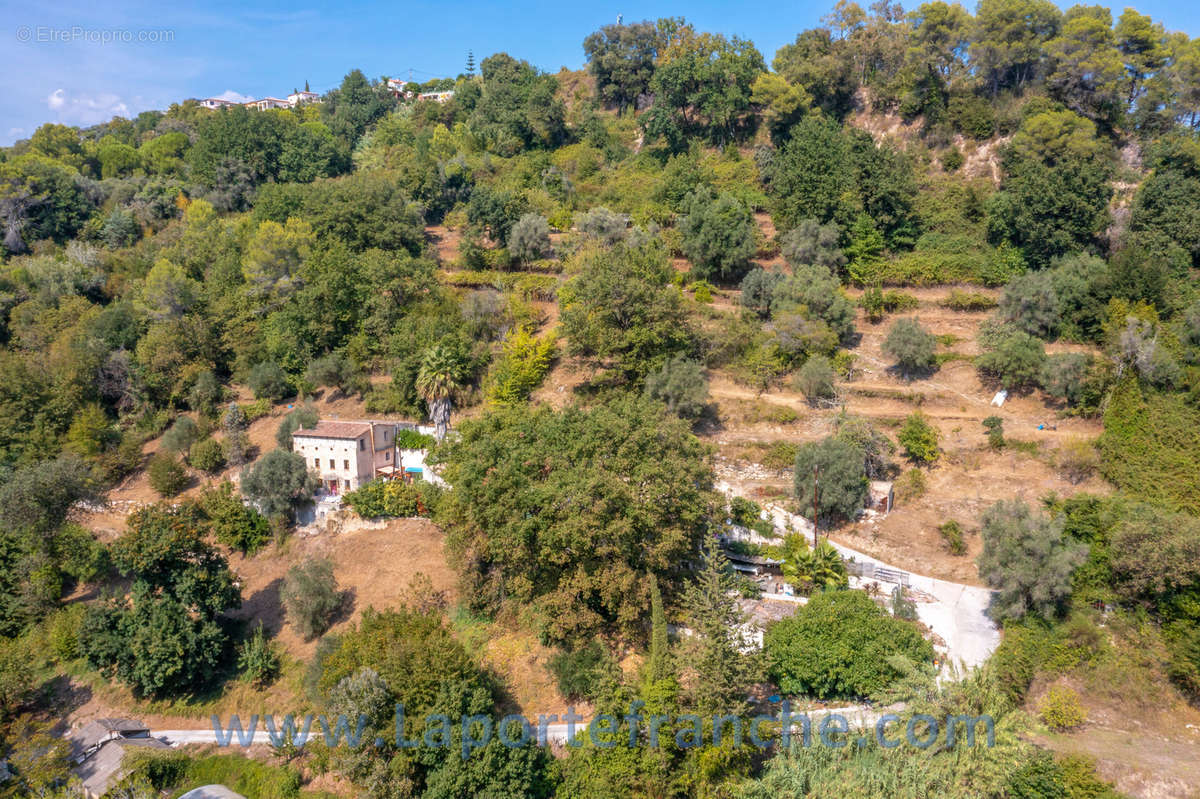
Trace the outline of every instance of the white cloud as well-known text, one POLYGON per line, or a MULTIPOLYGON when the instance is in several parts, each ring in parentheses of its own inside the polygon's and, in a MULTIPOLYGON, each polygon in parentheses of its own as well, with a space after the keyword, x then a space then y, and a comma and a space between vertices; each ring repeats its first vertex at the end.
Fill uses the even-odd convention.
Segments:
POLYGON ((253 96, 245 95, 239 93, 232 90, 227 90, 213 97, 217 99, 225 100, 231 102, 241 103, 248 102, 255 99, 253 96))
POLYGON ((46 104, 49 109, 56 112, 58 122, 77 125, 90 125, 108 121, 115 116, 129 117, 129 108, 119 95, 107 92, 100 92, 95 94, 77 93, 68 94, 65 89, 57 89, 46 98, 46 104))

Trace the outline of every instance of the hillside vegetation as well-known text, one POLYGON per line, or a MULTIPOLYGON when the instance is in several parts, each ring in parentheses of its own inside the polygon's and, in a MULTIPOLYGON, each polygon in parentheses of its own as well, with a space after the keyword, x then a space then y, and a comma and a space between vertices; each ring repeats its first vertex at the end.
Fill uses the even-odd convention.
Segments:
POLYGON ((629 733, 629 718, 578 748, 484 746, 469 759, 423 744, 138 758, 119 795, 150 798, 207 774, 274 796, 568 797, 1010 797, 1187 796, 1199 790, 1200 681, 1200 43, 1136 11, 1022 0, 861 7, 846 0, 767 61, 752 43, 672 18, 603 27, 582 40, 587 69, 549 74, 505 52, 400 96, 355 69, 319 102, 282 110, 206 109, 193 101, 84 129, 48 124, 0 154, 0 721, 10 772, 0 796, 75 796, 56 723, 73 713, 184 719, 272 702, 389 722, 396 700, 417 717, 551 712, 576 703, 590 713, 665 712, 737 718, 777 712, 779 694, 934 715, 990 714, 995 747, 857 745, 760 752, 746 742, 690 747, 672 729, 658 748, 629 733), (909 595, 854 590, 834 547, 792 536, 730 552, 783 559, 781 582, 813 600, 769 625, 760 648, 747 644, 743 603, 762 589, 735 572, 713 536, 733 523, 773 536, 759 502, 816 518, 818 533, 916 572, 996 590, 990 613, 1005 635, 992 660, 967 675, 940 661, 909 595), (318 484, 290 433, 329 417, 428 420, 439 433, 428 461, 452 487, 374 485, 349 496, 337 523, 295 529, 318 484), (898 506, 887 518, 860 514, 872 480, 893 480, 898 506), (1158 761, 1130 742, 1150 735, 1165 742, 1158 761), (420 90, 453 90, 446 102, 416 99, 420 90))

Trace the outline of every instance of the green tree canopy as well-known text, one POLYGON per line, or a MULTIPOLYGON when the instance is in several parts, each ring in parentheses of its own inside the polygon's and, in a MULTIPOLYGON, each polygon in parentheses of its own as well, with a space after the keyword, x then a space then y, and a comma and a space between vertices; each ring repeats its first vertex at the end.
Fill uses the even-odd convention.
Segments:
POLYGON ((1024 501, 1000 501, 987 510, 982 519, 983 550, 978 559, 980 574, 983 580, 996 591, 989 611, 996 619, 1019 618, 1027 613, 1035 613, 1050 618, 1062 610, 1071 590, 1071 574, 1087 556, 1087 546, 1063 539, 1063 519, 1053 519, 1034 511, 1024 501))
POLYGON ((820 521, 825 522, 836 519, 853 519, 864 506, 868 493, 868 482, 862 453, 853 445, 831 437, 814 442, 807 442, 799 447, 794 468, 794 492, 797 503, 805 515, 810 515, 813 504, 814 468, 817 473, 817 509, 820 521))
POLYGON ((635 105, 638 98, 649 91, 650 81, 655 69, 655 61, 659 45, 659 34, 653 22, 644 21, 625 25, 605 25, 584 40, 583 47, 588 63, 589 70, 596 79, 597 89, 605 103, 616 106, 619 111, 635 105))
POLYGON ((770 626, 764 636, 764 651, 770 673, 784 694, 811 696, 823 699, 864 697, 880 691, 903 675, 895 664, 894 655, 902 655, 916 663, 932 661, 933 649, 914 625, 892 618, 862 591, 823 591, 815 595, 792 616, 770 626))
POLYGON ((494 608, 504 602, 532 605, 548 638, 570 642, 606 629, 639 635, 648 601, 645 573, 654 573, 664 587, 678 585, 686 558, 696 549, 715 501, 705 450, 683 421, 663 415, 662 406, 632 397, 591 409, 503 408, 461 425, 460 437, 435 455, 444 465, 443 477, 455 488, 446 495, 443 513, 448 528, 450 552, 461 571, 465 598, 474 608, 494 608))
POLYGON ((668 283, 670 267, 661 245, 652 242, 641 246, 619 245, 611 250, 590 252, 585 255, 580 272, 560 290, 559 298, 562 309, 562 322, 570 353, 609 363, 627 378, 638 379, 659 366, 670 356, 691 351, 693 344, 680 292, 668 283))

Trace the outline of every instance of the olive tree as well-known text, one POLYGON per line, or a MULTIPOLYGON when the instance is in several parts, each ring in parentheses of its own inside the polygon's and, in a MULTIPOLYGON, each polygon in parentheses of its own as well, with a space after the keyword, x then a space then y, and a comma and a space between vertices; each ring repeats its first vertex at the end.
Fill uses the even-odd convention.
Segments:
POLYGON ((936 346, 936 338, 923 328, 917 319, 909 318, 897 319, 890 329, 883 345, 883 351, 895 360, 899 369, 906 379, 915 373, 932 369, 936 364, 935 350, 936 346))
POLYGON ((1050 271, 1036 271, 1023 274, 1013 278, 1005 288, 999 302, 999 312, 1002 320, 1029 334, 1042 338, 1052 338, 1058 334, 1062 322, 1054 277, 1050 271))
POLYGON ((526 213, 513 225, 508 238, 508 248, 511 255, 523 264, 549 257, 552 251, 549 233, 549 224, 543 216, 535 213, 526 213))
POLYGON ((1044 347, 1040 340, 1022 331, 1018 331, 1001 336, 991 349, 978 357, 976 363, 978 369, 995 380, 998 384, 1007 389, 1017 389, 1036 385, 1042 372, 1043 365, 1046 359, 1044 347))
POLYGON ((312 640, 326 631, 343 601, 343 597, 338 588, 331 561, 323 558, 311 558, 292 566, 287 573, 280 591, 280 598, 289 621, 305 640, 312 640))
POLYGON ((253 392, 256 399, 266 399, 277 401, 289 396, 293 391, 286 372, 276 363, 272 361, 266 361, 256 365, 251 369, 248 380, 249 385, 253 392))
POLYGON ((241 490, 246 497, 256 504, 263 514, 269 516, 289 516, 296 506, 310 499, 317 486, 317 478, 309 472, 304 457, 299 454, 276 448, 242 473, 241 490))
POLYGON ((753 311, 762 319, 766 319, 771 316, 773 299, 776 287, 786 278, 782 273, 756 268, 747 273, 740 285, 741 294, 740 299, 742 306, 753 311))
POLYGON ((797 453, 794 474, 794 492, 799 506, 807 511, 813 506, 814 470, 817 484, 817 511, 819 520, 852 519, 863 508, 868 495, 868 482, 862 452, 850 443, 831 437, 801 445, 797 453))
POLYGON ((1087 545, 1063 539, 1064 520, 1033 511, 1024 501, 1009 500, 996 503, 983 514, 981 532, 984 547, 977 561, 981 578, 995 591, 989 613, 998 620, 1022 617, 1029 612, 1049 618, 1062 609, 1070 595, 1072 572, 1087 556, 1087 545))
POLYGON ((597 206, 581 216, 577 223, 578 230, 585 235, 610 246, 624 240, 627 235, 628 222, 625 216, 614 212, 603 206, 597 206))
POLYGON ((685 354, 680 354, 668 360, 661 369, 648 375, 645 384, 645 394, 651 398, 664 402, 669 410, 685 418, 697 418, 702 414, 708 399, 708 386, 702 365, 685 354))
POLYGON ((831 361, 827 357, 816 355, 809 358, 800 369, 795 382, 798 389, 803 393, 810 404, 815 406, 822 400, 829 400, 836 397, 835 378, 835 372, 831 361))
POLYGON ((798 225, 783 236, 780 243, 783 257, 790 265, 815 265, 824 267, 836 274, 845 266, 847 259, 839 245, 840 231, 836 223, 821 224, 818 220, 810 218, 799 221, 798 225))

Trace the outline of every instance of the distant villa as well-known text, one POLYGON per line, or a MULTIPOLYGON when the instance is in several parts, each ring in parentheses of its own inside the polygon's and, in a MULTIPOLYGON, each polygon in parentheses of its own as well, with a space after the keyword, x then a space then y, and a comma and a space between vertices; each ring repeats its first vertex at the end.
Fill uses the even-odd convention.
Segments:
POLYGON ((270 97, 242 102, 233 101, 221 98, 211 97, 199 101, 200 106, 211 109, 217 109, 238 106, 260 110, 266 110, 274 108, 291 108, 310 103, 318 103, 322 102, 321 96, 316 92, 306 91, 299 91, 288 95, 286 99, 270 97))

